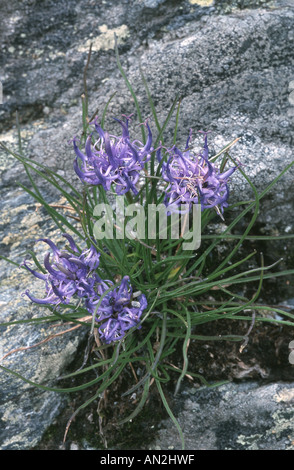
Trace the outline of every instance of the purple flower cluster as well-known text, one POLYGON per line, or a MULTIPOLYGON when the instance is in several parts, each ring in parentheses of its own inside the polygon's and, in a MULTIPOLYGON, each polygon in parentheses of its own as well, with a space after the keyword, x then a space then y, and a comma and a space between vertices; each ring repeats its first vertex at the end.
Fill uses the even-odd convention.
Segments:
POLYGON ((33 302, 41 304, 48 304, 57 305, 61 303, 68 304, 74 296, 81 298, 91 297, 94 293, 94 289, 95 283, 99 281, 99 278, 95 271, 99 264, 99 259, 100 255, 93 246, 80 254, 72 237, 67 234, 63 234, 70 244, 70 250, 60 250, 50 239, 43 239, 39 240, 48 244, 52 250, 53 254, 51 261, 50 258, 51 252, 46 253, 44 260, 44 266, 47 272, 46 274, 38 272, 30 268, 26 260, 21 264, 28 270, 39 279, 45 281, 46 291, 46 297, 43 299, 38 299, 33 296, 27 290, 25 293, 33 302))
POLYGON ((114 119, 122 126, 122 136, 119 137, 111 135, 100 127, 96 118, 94 122, 95 128, 99 136, 98 140, 94 145, 92 144, 93 134, 89 135, 86 142, 85 149, 85 154, 80 151, 75 138, 73 142, 76 158, 74 162, 74 169, 79 178, 84 182, 91 185, 102 185, 106 191, 110 190, 112 184, 114 184, 117 195, 122 195, 131 190, 136 195, 138 192, 136 185, 140 176, 140 172, 151 156, 152 132, 146 120, 145 124, 148 130, 148 137, 145 145, 138 141, 131 142, 128 127, 130 116, 124 116, 125 121, 114 119))
MULTIPOLYGON (((141 316, 147 305, 147 300, 144 294, 139 293, 139 295, 135 297, 131 286, 129 277, 125 276, 119 285, 105 294, 96 313, 97 305, 101 297, 98 295, 96 299, 92 299, 87 303, 87 307, 90 312, 96 315, 97 322, 103 322, 99 328, 99 333, 102 340, 107 344, 115 340, 123 339, 126 331, 135 326, 139 323, 141 316)), ((105 282, 101 289, 101 294, 110 288, 105 282)), ((108 281, 109 284, 113 286, 112 282, 108 281)))
POLYGON ((193 204, 201 204, 201 210, 214 207, 222 214, 224 207, 229 206, 227 201, 229 196, 228 181, 231 176, 237 167, 234 167, 222 173, 213 163, 209 161, 209 151, 207 141, 207 132, 205 135, 203 151, 197 155, 193 155, 190 151, 189 146, 191 138, 191 131, 190 133, 183 153, 175 146, 168 150, 169 157, 166 162, 162 161, 161 148, 157 149, 157 160, 162 163, 162 177, 169 184, 165 191, 165 197, 164 202, 170 211, 176 210, 183 204, 188 204, 190 209, 193 204))
POLYGON ((68 304, 75 299, 80 300, 91 315, 95 314, 96 321, 100 323, 99 331, 102 341, 108 344, 112 342, 123 338, 127 330, 139 324, 142 313, 147 306, 147 298, 141 293, 136 300, 132 300, 134 296, 128 275, 123 278, 120 285, 116 286, 110 281, 103 281, 96 271, 99 265, 100 252, 99 254, 93 245, 80 253, 72 237, 67 234, 62 234, 69 241, 69 247, 62 251, 49 239, 38 240, 48 244, 53 252, 52 257, 50 252, 46 253, 44 260, 45 273, 37 271, 31 268, 26 260, 21 264, 37 278, 45 282, 46 297, 42 299, 34 297, 28 290, 24 293, 33 303, 58 306, 60 304, 68 304), (102 297, 101 304, 97 304, 102 297), (105 292, 113 286, 112 290, 105 292))

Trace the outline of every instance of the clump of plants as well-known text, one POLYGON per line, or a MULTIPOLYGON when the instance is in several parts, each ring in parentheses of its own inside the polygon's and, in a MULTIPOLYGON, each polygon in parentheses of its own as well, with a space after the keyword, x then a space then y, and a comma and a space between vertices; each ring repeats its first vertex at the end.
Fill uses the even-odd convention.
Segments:
MULTIPOLYGON (((141 132, 141 140, 132 137, 133 114, 115 118, 118 131, 116 135, 109 133, 105 121, 111 97, 100 116, 88 117, 88 95, 83 95, 81 136, 72 138, 73 165, 79 184, 75 185, 57 173, 28 158, 21 152, 13 152, 1 143, 3 148, 21 162, 30 179, 31 187, 21 187, 44 207, 64 237, 64 244, 60 246, 40 234, 39 242, 49 247, 42 261, 31 251, 20 266, 43 283, 44 294, 41 298, 28 291, 22 293, 28 300, 40 306, 40 321, 67 322, 88 328, 89 341, 93 339, 95 346, 95 357, 90 365, 85 363, 83 367, 66 377, 81 376, 94 369, 97 373, 94 379, 81 385, 64 389, 38 384, 34 384, 41 389, 72 393, 88 388, 93 391, 92 397, 80 405, 76 412, 100 399, 122 375, 125 369, 140 367, 144 372, 124 391, 122 399, 135 392, 140 397, 131 414, 122 418, 121 424, 134 419, 144 407, 152 387, 156 387, 166 409, 178 430, 184 447, 184 436, 166 398, 165 387, 171 380, 171 370, 178 375, 175 388, 176 394, 185 376, 194 376, 208 386, 204 378, 189 371, 188 351, 191 339, 205 340, 205 336, 196 334, 198 325, 222 319, 248 321, 253 325, 249 310, 254 311, 254 322, 277 322, 293 327, 293 314, 279 311, 280 318, 260 316, 259 310, 278 311, 257 303, 264 279, 276 275, 272 270, 273 266, 264 266, 261 254, 259 268, 243 269, 244 264, 256 254, 255 250, 243 259, 238 258, 240 245, 248 238, 257 218, 261 201, 293 163, 287 167, 259 194, 240 163, 231 156, 231 150, 237 139, 213 156, 209 148, 209 132, 201 131, 196 145, 192 130, 187 131, 186 146, 177 146, 177 130, 181 112, 180 100, 176 98, 161 126, 146 80, 142 75, 150 106, 152 119, 143 119, 136 95, 123 70, 116 47, 118 67, 133 99, 133 106, 141 132), (76 218, 68 218, 57 208, 47 203, 35 180, 36 175, 54 187, 57 194, 64 197, 76 218), (242 235, 235 237, 233 248, 216 264, 207 263, 211 255, 232 236, 232 232, 244 217, 251 217, 242 235), (230 199, 230 183, 236 172, 240 172, 251 190, 251 199, 237 203, 230 199), (222 222, 228 209, 235 216, 222 233, 206 235, 206 230, 216 218, 222 222), (256 291, 250 299, 237 294, 240 284, 257 283, 256 291), (180 346, 182 353, 182 368, 172 367, 169 359, 180 346), (222 295, 211 303, 209 310, 201 308, 206 299, 216 288, 222 295), (176 123, 171 141, 165 139, 166 128, 174 115, 176 123), (48 312, 42 315, 43 308, 48 312)), ((241 350, 249 337, 229 335, 222 340, 240 341, 241 350)), ((20 376, 15 372, 1 365, 2 370, 20 376)))

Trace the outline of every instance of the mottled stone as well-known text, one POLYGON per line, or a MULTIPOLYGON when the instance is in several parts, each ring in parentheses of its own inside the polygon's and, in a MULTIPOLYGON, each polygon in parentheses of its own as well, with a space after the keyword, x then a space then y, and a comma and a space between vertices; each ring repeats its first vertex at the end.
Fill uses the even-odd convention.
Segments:
MULTIPOLYGON (((79 345, 87 330, 81 328, 61 334, 73 326, 61 322, 53 326, 47 323, 34 323, 36 319, 48 316, 50 312, 30 302, 27 297, 21 296, 27 288, 37 297, 44 298, 44 284, 26 271, 1 259, 0 262, 1 298, 0 323, 6 324, 11 321, 13 324, 0 326, 0 364, 23 376, 28 380, 45 386, 58 387, 56 380, 74 359, 79 345), (33 323, 16 323, 22 321, 33 321, 33 323)), ((45 431, 68 401, 64 394, 41 390, 2 370, 0 376, 0 448, 4 450, 17 450, 30 448, 37 444, 45 431)), ((18 264, 22 262, 28 249, 33 249, 41 262, 48 248, 43 244, 34 242, 41 236, 48 236, 58 243, 62 239, 60 232, 43 212, 23 191, 13 189, 6 193, 1 201, 1 229, 3 235, 0 245, 2 253, 18 264)))
MULTIPOLYGON (((214 389, 202 389, 192 393, 192 389, 186 390, 178 400, 178 409, 177 418, 184 434, 186 450, 294 450, 294 431, 293 427, 294 411, 294 385, 290 383, 281 383, 262 385, 256 382, 248 382, 241 384, 230 383, 214 389)), ((177 431, 170 421, 164 421, 158 435, 149 449, 181 449, 181 445, 177 431)))
MULTIPOLYGON (((178 92, 182 100, 178 133, 179 144, 185 142, 189 128, 193 128, 196 138, 198 130, 211 130, 210 142, 215 152, 236 138, 241 137, 232 150, 232 156, 239 159, 245 171, 260 193, 293 159, 294 109, 291 103, 291 83, 293 79, 293 50, 290 38, 294 22, 294 11, 287 5, 272 9, 239 10, 236 14, 216 15, 205 15, 198 19, 191 17, 182 25, 176 26, 169 18, 169 26, 161 39, 148 39, 148 48, 122 53, 121 61, 130 81, 138 95, 144 118, 151 114, 138 66, 139 59, 149 85, 158 114, 159 122, 163 122, 168 109, 178 92)), ((52 114, 35 129, 25 126, 24 133, 28 141, 27 154, 54 169, 60 169, 78 184, 72 168, 73 152, 68 141, 81 132, 82 122, 79 95, 86 56, 78 52, 79 45, 75 41, 67 51, 67 60, 62 63, 72 75, 78 60, 80 81, 64 80, 64 88, 51 95, 52 114), (59 106, 64 106, 65 113, 61 118, 59 106), (79 104, 71 105, 73 99, 77 99, 79 104)), ((89 113, 96 111, 99 115, 113 92, 117 91, 116 97, 109 106, 108 126, 115 129, 110 117, 136 111, 126 86, 116 70, 113 51, 95 51, 95 46, 88 72, 90 106, 89 113), (101 53, 109 54, 104 68, 100 68, 101 53)), ((260 213, 261 222, 282 227, 289 211, 293 211, 293 199, 289 197, 293 183, 293 167, 275 187, 260 213), (286 200, 285 206, 281 208, 281 200, 286 200)), ((254 195, 246 180, 239 175, 233 181, 231 198, 243 200, 254 195)), ((6 185, 14 180, 17 170, 13 167, 4 171, 1 182, 6 185)), ((102 37, 112 29, 106 23, 99 26, 102 37)), ((175 117, 166 131, 166 140, 171 139, 175 117)), ((57 62, 52 69, 53 77, 58 77, 59 66, 57 62)), ((45 100, 38 87, 38 98, 47 106, 49 102, 45 100)), ((32 80, 36 82, 36 68, 31 68, 32 80)), ((44 93, 48 93, 50 89, 44 81, 44 93)), ((132 31, 131 24, 121 24, 132 31)), ((198 137, 195 144, 198 148, 201 143, 198 137)), ((155 131, 155 123, 151 117, 151 125, 155 131)), ((138 4, 130 14, 135 15, 138 4)), ((25 80, 29 85, 30 79, 28 74, 25 80)), ((127 18, 121 15, 123 21, 127 18)))

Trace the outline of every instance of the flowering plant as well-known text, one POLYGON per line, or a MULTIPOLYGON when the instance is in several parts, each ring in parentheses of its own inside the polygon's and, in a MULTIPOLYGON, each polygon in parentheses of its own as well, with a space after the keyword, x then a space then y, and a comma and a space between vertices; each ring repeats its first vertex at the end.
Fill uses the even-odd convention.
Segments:
MULTIPOLYGON (((223 213, 224 208, 228 206, 228 199, 229 195, 228 182, 237 167, 233 167, 222 173, 214 164, 209 161, 209 151, 207 141, 207 133, 205 136, 203 152, 196 156, 191 154, 189 147, 189 143, 191 139, 191 131, 186 144, 185 150, 183 153, 175 146, 168 151, 170 156, 167 161, 162 163, 162 173, 163 179, 169 183, 165 193, 165 204, 168 206, 180 205, 182 203, 188 203, 191 210, 191 204, 201 204, 201 210, 216 207, 218 214, 223 213)), ((161 147, 157 152, 157 158, 161 163, 161 147)))
MULTIPOLYGON (((30 177, 31 186, 22 188, 42 204, 61 231, 66 245, 62 248, 57 246, 53 240, 43 238, 39 240, 48 245, 50 250, 44 257, 43 267, 34 255, 35 268, 28 259, 23 260, 21 267, 43 282, 44 296, 40 299, 27 290, 24 295, 32 302, 49 309, 53 321, 63 319, 89 328, 89 340, 95 339, 95 351, 100 358, 91 365, 80 370, 78 374, 99 368, 104 371, 90 382, 67 390, 73 392, 90 386, 96 388, 92 398, 80 406, 77 411, 96 400, 103 400, 103 395, 126 369, 136 363, 141 367, 140 378, 123 393, 123 397, 136 392, 142 397, 129 416, 122 418, 121 424, 128 422, 138 414, 146 403, 152 386, 156 387, 169 415, 177 427, 184 447, 183 434, 166 399, 163 385, 171 380, 170 373, 179 374, 176 381, 176 393, 185 376, 196 378, 209 387, 204 377, 189 371, 188 350, 191 339, 200 341, 206 338, 196 334, 197 325, 221 319, 253 320, 247 313, 249 307, 256 312, 254 322, 263 321, 257 311, 266 307, 257 303, 263 280, 272 266, 265 267, 262 259, 260 267, 238 272, 238 268, 254 256, 254 251, 241 260, 231 262, 253 226, 258 214, 260 201, 289 167, 288 167, 259 195, 240 164, 230 156, 230 149, 236 141, 230 143, 216 155, 210 155, 207 131, 202 146, 197 152, 190 132, 183 151, 177 145, 177 127, 170 144, 164 144, 164 134, 174 112, 178 123, 180 109, 178 98, 174 102, 164 122, 160 126, 147 83, 143 78, 157 131, 156 139, 150 121, 143 120, 136 96, 122 68, 116 48, 118 66, 132 95, 141 129, 142 139, 132 139, 130 128, 132 115, 114 119, 120 128, 121 136, 114 135, 105 129, 104 120, 110 101, 106 105, 100 122, 98 117, 87 119, 88 97, 83 97, 83 131, 80 140, 75 136, 71 142, 73 150, 73 166, 77 179, 74 185, 58 174, 29 159, 2 146, 23 164, 30 177), (57 192, 64 197, 76 216, 74 223, 46 201, 32 176, 32 172, 54 187, 57 192), (234 238, 232 231, 246 214, 252 217, 242 235, 236 237, 234 247, 216 264, 209 264, 209 257, 225 239, 234 238), (253 192, 255 199, 235 204, 229 200, 230 182, 237 170, 241 173, 253 192), (207 235, 206 229, 213 218, 223 219, 228 206, 231 210, 228 225, 221 234, 207 235), (257 281, 256 293, 250 298, 240 297, 233 287, 257 281), (221 291, 221 296, 214 298, 208 312, 201 308, 212 289, 221 291), (168 358, 179 351, 179 343, 182 351, 182 368, 174 367, 168 358), (148 209, 155 207, 162 210, 158 221, 148 209), (126 215, 122 217, 115 199, 126 206, 126 215), (186 244, 187 240, 196 237, 193 244, 186 244), (139 214, 129 221, 136 210, 139 214)), ((241 341, 241 350, 248 341, 248 336, 236 335, 225 340, 241 341)), ((280 312, 283 316, 282 323, 293 326, 291 314, 280 312)), ((59 391, 58 387, 35 384, 43 389, 59 391)), ((19 375, 1 365, 3 370, 19 375)))

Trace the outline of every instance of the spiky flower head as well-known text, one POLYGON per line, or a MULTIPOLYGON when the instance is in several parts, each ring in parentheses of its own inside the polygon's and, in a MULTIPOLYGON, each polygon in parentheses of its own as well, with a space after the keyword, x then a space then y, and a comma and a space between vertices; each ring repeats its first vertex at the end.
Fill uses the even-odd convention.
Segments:
POLYGON ((44 272, 39 272, 31 268, 27 260, 21 264, 37 278, 45 281, 45 287, 46 297, 42 299, 38 299, 29 293, 28 289, 25 293, 32 301, 39 304, 56 305, 61 303, 68 304, 73 297, 88 299, 95 294, 94 286, 100 279, 95 271, 99 264, 100 255, 93 245, 88 249, 81 252, 80 253, 72 237, 68 234, 62 234, 69 241, 69 249, 60 250, 51 239, 42 239, 38 240, 47 243, 52 251, 45 254, 44 261, 44 272))
POLYGON ((79 251, 72 237, 67 234, 62 234, 69 241, 69 247, 61 250, 49 239, 38 240, 48 244, 51 249, 44 257, 44 272, 39 272, 31 268, 27 260, 21 264, 37 278, 45 282, 45 297, 40 299, 35 297, 27 290, 23 293, 34 303, 57 307, 61 304, 68 304, 76 300, 92 315, 95 315, 95 320, 99 325, 98 330, 100 338, 106 344, 123 339, 127 331, 134 326, 140 327, 140 320, 143 312, 147 306, 147 300, 144 294, 133 292, 129 277, 125 276, 117 286, 111 281, 105 281, 95 272, 99 265, 100 252, 99 254, 93 245, 87 250, 79 251))
MULTIPOLYGON (((108 292, 103 298, 99 305, 100 296, 97 296, 97 299, 91 299, 87 304, 88 310, 95 314, 96 321, 100 323, 99 332, 101 340, 107 344, 119 340, 123 338, 128 330, 135 326, 140 327, 140 320, 143 312, 147 306, 147 300, 144 294, 138 293, 134 293, 131 285, 129 276, 124 276, 118 286, 108 292)), ((108 286, 103 284, 101 292, 107 288, 114 284, 108 280, 108 286)))
POLYGON ((164 202, 170 211, 176 210, 183 204, 188 205, 190 210, 193 204, 201 204, 201 210, 214 207, 220 215, 223 213, 224 208, 228 206, 228 201, 229 193, 228 182, 237 167, 233 167, 222 173, 217 166, 209 160, 209 150, 207 140, 207 133, 204 133, 204 145, 202 150, 197 156, 192 152, 189 147, 192 134, 191 130, 186 143, 185 150, 182 152, 175 146, 167 150, 168 157, 166 162, 162 161, 161 148, 157 150, 157 160, 162 163, 162 176, 165 181, 169 183, 165 191, 165 197, 164 202))
POLYGON ((146 144, 144 145, 138 140, 131 142, 129 131, 129 123, 131 116, 123 116, 124 120, 115 119, 120 125, 122 129, 122 136, 111 135, 102 129, 98 123, 96 118, 93 123, 99 139, 93 142, 93 132, 87 139, 85 149, 85 154, 80 150, 77 144, 77 139, 73 139, 74 149, 76 154, 76 158, 74 162, 74 169, 79 178, 85 183, 92 185, 102 185, 107 192, 114 183, 116 193, 121 196, 131 190, 136 195, 138 192, 136 185, 140 176, 140 172, 146 162, 150 159, 152 150, 152 133, 147 121, 143 124, 147 127, 148 133, 146 144))

